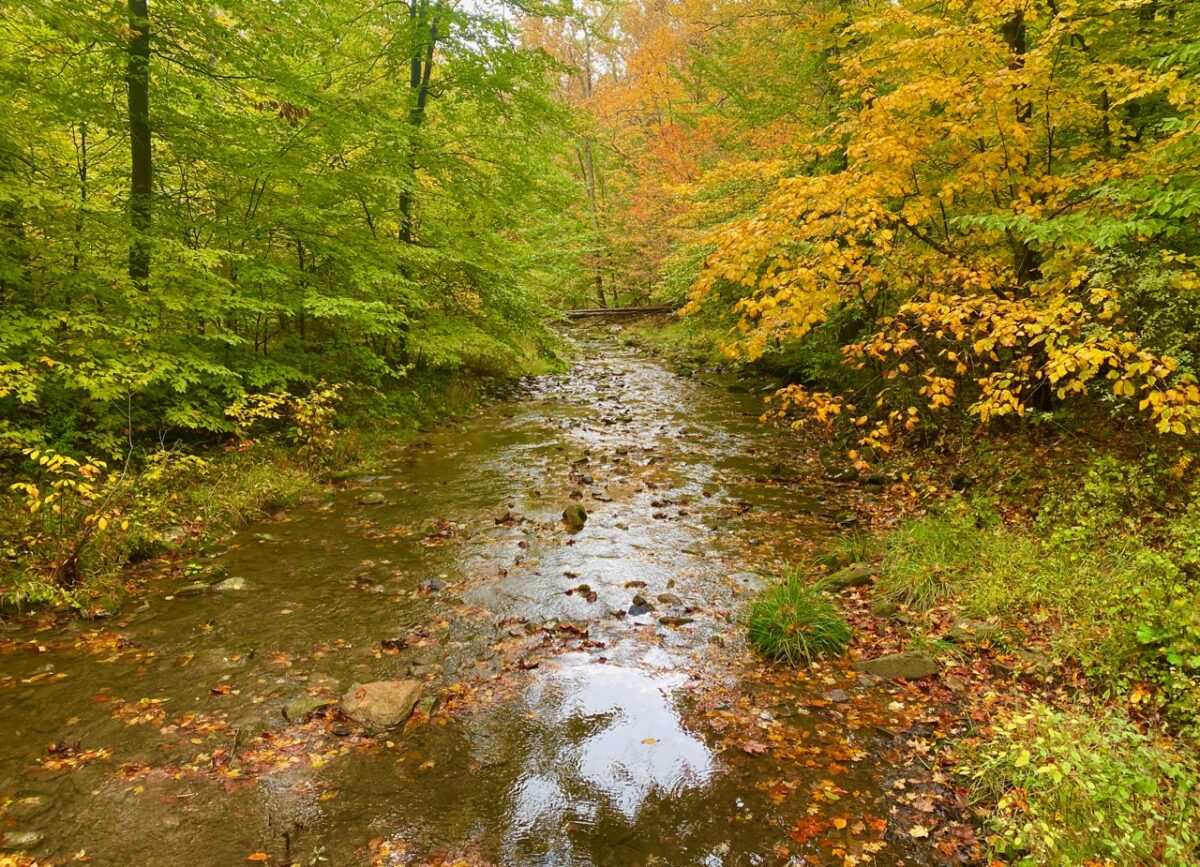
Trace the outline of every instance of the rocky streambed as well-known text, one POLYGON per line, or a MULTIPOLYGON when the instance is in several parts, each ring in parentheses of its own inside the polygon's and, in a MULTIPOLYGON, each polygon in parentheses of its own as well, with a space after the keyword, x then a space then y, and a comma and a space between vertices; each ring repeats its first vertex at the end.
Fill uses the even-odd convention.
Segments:
POLYGON ((533 379, 464 422, 433 431, 377 473, 341 485, 324 499, 248 529, 193 565, 185 583, 164 581, 115 619, 63 625, 34 620, 0 633, 0 824, 4 847, 43 861, 120 865, 336 864, 689 865, 926 863, 933 856, 895 804, 910 769, 897 743, 937 724, 896 688, 837 663, 797 672, 768 668, 745 653, 739 621, 745 600, 764 580, 827 541, 854 507, 817 482, 819 463, 800 441, 760 424, 761 401, 714 374, 681 375, 608 337, 584 336, 588 357, 570 374, 533 379))

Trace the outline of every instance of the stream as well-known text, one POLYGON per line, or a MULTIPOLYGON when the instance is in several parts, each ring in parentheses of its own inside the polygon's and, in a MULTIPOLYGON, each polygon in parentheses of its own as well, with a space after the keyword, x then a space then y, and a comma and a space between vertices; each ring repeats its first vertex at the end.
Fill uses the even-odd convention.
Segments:
POLYGON ((892 817, 891 792, 904 781, 896 744, 916 722, 890 686, 863 684, 840 662, 796 673, 766 666, 746 651, 739 618, 750 593, 830 540, 850 492, 821 480, 820 465, 803 441, 759 422, 763 401, 718 373, 679 374, 600 327, 576 333, 584 354, 572 373, 527 379, 460 422, 435 428, 374 474, 339 485, 318 500, 251 525, 197 561, 184 583, 242 578, 243 589, 194 594, 165 578, 109 620, 67 623, 30 620, 0 633, 0 826, 6 850, 24 849, 44 862, 107 865, 361 864, 590 865, 919 864, 934 860, 892 817), (373 733, 339 715, 335 702, 351 684, 395 678, 422 681, 422 699, 404 727, 373 733), (570 533, 560 516, 574 502, 590 515, 582 531, 570 533))

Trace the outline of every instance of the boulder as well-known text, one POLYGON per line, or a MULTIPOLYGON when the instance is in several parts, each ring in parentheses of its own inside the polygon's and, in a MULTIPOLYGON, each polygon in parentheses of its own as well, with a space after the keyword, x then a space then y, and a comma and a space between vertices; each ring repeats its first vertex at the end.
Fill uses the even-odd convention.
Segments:
POLYGON ((930 654, 919 651, 908 651, 856 662, 851 666, 855 671, 886 679, 902 678, 912 680, 918 679, 936 674, 940 668, 937 662, 930 654))
POLYGON ((358 503, 362 505, 383 505, 387 502, 386 497, 381 491, 372 491, 361 495, 358 499, 358 503))
POLYGON ((588 518, 588 514, 586 508, 581 504, 577 503, 573 503, 564 508, 561 518, 571 532, 577 532, 583 528, 588 518))
POLYGON ((339 708, 343 715, 370 728, 384 729, 400 725, 407 719, 421 696, 423 684, 414 680, 395 680, 391 681, 378 681, 365 684, 353 684, 340 699, 339 708))

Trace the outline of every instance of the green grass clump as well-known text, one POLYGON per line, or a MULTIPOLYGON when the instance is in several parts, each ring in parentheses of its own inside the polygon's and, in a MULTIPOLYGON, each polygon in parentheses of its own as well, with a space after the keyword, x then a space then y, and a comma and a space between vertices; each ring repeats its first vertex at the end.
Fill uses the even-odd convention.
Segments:
POLYGON ((1195 865, 1200 845, 1200 771, 1194 759, 1178 753, 1170 746, 1138 731, 1130 722, 1115 715, 1093 716, 1081 712, 1055 710, 1037 703, 1028 712, 1014 714, 993 728, 987 739, 966 749, 963 769, 973 780, 973 798, 983 811, 990 846, 996 855, 1019 865, 1138 864, 1195 865))
POLYGON ((815 589, 807 586, 795 575, 788 575, 782 583, 762 591, 749 606, 747 621, 748 638, 755 650, 768 658, 793 664, 809 664, 818 657, 840 655, 845 652, 851 639, 851 630, 832 602, 815 589))
POLYGON ((877 593, 892 601, 922 609, 931 607, 944 597, 954 592, 962 575, 976 561, 979 551, 981 532, 973 515, 952 508, 944 515, 926 517, 910 521, 882 539, 883 559, 877 593))

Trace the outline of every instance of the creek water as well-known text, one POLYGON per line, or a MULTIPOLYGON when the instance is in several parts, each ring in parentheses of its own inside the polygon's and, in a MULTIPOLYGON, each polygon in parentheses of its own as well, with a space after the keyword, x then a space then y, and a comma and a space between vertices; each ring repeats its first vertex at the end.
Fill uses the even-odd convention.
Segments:
POLYGON ((243 577, 244 590, 181 595, 178 579, 160 581, 113 619, 88 623, 26 622, 0 634, 0 825, 6 845, 46 860, 111 865, 323 864, 722 865, 794 863, 922 863, 927 854, 887 826, 889 787, 900 772, 888 762, 887 694, 858 689, 835 704, 820 697, 848 676, 838 664, 799 677, 786 689, 744 650, 738 618, 751 591, 835 532, 826 491, 800 470, 815 460, 798 439, 760 423, 761 397, 731 389, 718 375, 683 376, 610 336, 582 336, 586 356, 570 374, 530 379, 459 423, 440 427, 400 450, 378 473, 331 489, 324 498, 245 528, 187 578, 243 577), (332 704, 351 683, 393 678, 423 680, 425 697, 404 729, 373 734, 340 717, 332 704), (583 530, 571 534, 560 519, 565 505, 578 502, 590 513, 583 530))

